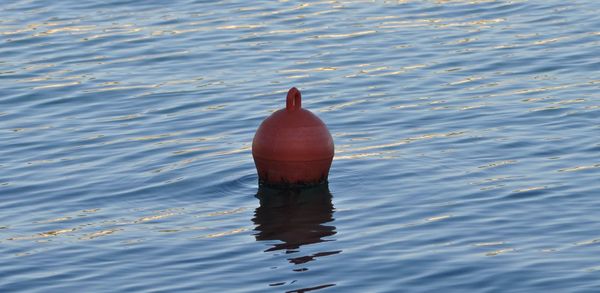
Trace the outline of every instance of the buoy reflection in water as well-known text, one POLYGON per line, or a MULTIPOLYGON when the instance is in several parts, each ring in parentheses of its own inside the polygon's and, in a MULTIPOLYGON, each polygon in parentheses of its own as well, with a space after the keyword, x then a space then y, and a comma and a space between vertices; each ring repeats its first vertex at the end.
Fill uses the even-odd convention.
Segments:
MULTIPOLYGON (((325 224, 334 221, 333 215, 334 209, 332 202, 332 196, 327 185, 323 184, 312 188, 296 189, 276 189, 265 187, 260 187, 256 196, 260 201, 260 206, 256 209, 254 218, 252 219, 256 226, 256 232, 255 237, 257 241, 270 241, 277 240, 282 242, 273 245, 264 252, 286 249, 286 253, 296 252, 303 245, 311 244, 334 240, 326 238, 336 234, 336 226, 325 224)), ((336 251, 325 255, 340 253, 336 251)))

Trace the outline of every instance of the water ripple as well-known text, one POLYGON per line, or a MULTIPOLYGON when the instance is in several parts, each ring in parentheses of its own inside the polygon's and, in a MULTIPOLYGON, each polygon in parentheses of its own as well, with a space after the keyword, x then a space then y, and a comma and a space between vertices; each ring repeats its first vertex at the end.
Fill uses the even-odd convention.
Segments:
POLYGON ((598 46, 600 5, 591 2, 458 0, 365 2, 339 1, 249 3, 241 1, 214 2, 186 0, 169 3, 113 0, 95 3, 70 1, 15 1, 0 7, 0 210, 1 291, 95 291, 360 292, 503 291, 597 291, 598 226, 595 218, 600 175, 598 46), (259 189, 250 150, 254 131, 265 116, 282 107, 286 90, 293 85, 303 91, 303 105, 319 115, 329 126, 337 146, 328 190, 275 192, 259 189))

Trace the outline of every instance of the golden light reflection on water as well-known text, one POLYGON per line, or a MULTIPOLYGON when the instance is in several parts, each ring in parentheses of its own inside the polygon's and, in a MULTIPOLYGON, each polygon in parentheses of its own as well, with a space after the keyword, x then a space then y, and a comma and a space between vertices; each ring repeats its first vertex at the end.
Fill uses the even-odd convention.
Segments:
POLYGON ((142 217, 134 221, 134 223, 143 223, 145 222, 158 220, 170 217, 177 215, 176 213, 166 213, 157 215, 142 217))
POLYGON ((579 166, 567 168, 559 169, 558 172, 574 172, 592 169, 596 168, 600 168, 600 163, 596 164, 590 165, 579 166))
POLYGON ((351 106, 358 104, 367 102, 369 100, 364 99, 362 100, 356 100, 339 104, 333 105, 323 109, 319 110, 319 112, 326 112, 335 111, 351 106))
POLYGON ((218 29, 227 30, 246 29, 260 28, 265 26, 261 24, 245 24, 243 25, 236 25, 222 26, 216 28, 218 29))
POLYGON ((489 252, 484 255, 488 256, 496 256, 502 254, 517 251, 513 248, 507 248, 505 249, 501 249, 489 252))
POLYGON ((515 190, 512 192, 517 193, 521 193, 528 192, 532 191, 543 190, 548 188, 548 186, 534 186, 532 187, 524 188, 515 190))
POLYGON ((483 79, 483 77, 481 76, 473 76, 457 81, 451 82, 447 85, 455 86, 456 85, 460 85, 462 84, 471 82, 483 79))
POLYGON ((215 148, 210 146, 207 146, 203 147, 198 147, 182 150, 171 152, 175 155, 183 155, 196 152, 208 150, 214 149, 215 148))
MULTIPOLYGON (((111 218, 98 221, 85 222, 74 227, 50 230, 29 235, 22 235, 6 238, 7 241, 36 241, 36 243, 45 243, 41 240, 48 238, 55 238, 65 236, 71 236, 80 241, 86 241, 121 234, 123 235, 116 240, 121 242, 123 237, 143 231, 147 231, 167 234, 219 229, 217 225, 199 226, 187 225, 178 223, 183 219, 186 224, 194 219, 223 217, 222 221, 231 216, 246 212, 248 207, 241 207, 236 209, 216 211, 198 214, 193 208, 173 208, 162 210, 150 215, 141 216, 136 219, 115 215, 111 218), (168 220, 173 218, 177 220, 168 220)), ((64 222, 68 224, 69 222, 80 219, 100 211, 100 209, 89 209, 74 213, 70 216, 64 216, 52 219, 36 221, 34 225, 45 225, 56 224, 64 222)), ((192 237, 193 239, 202 238, 217 238, 249 231, 251 227, 243 227, 217 232, 212 232, 192 237)), ((44 250, 34 250, 17 255, 24 256, 33 254, 44 250)), ((69 238, 54 243, 59 244, 73 240, 69 238)), ((145 240, 139 239, 130 244, 143 242, 145 240)), ((8 226, 1 226, 0 229, 8 229, 8 226)), ((212 220, 213 225, 221 222, 212 220)), ((146 209, 140 209, 141 213, 146 209)))
POLYGON ((93 25, 85 25, 83 26, 68 26, 52 29, 47 30, 40 33, 34 34, 34 36, 40 36, 49 35, 57 33, 67 32, 71 34, 75 34, 84 33, 97 29, 97 26, 93 25))
POLYGON ((348 160, 361 159, 372 157, 380 159, 391 159, 397 157, 391 154, 394 154, 398 152, 396 151, 388 151, 386 152, 381 152, 363 153, 347 155, 337 155, 334 157, 334 161, 344 160, 348 160))
POLYGON ((48 223, 52 223, 59 222, 68 221, 72 219, 72 217, 70 216, 63 216, 65 217, 60 217, 47 220, 34 222, 37 223, 44 224, 48 223))
POLYGON ((82 82, 70 82, 68 83, 62 83, 52 84, 41 86, 33 87, 34 90, 41 89, 53 88, 60 87, 64 87, 76 85, 80 84, 82 82))
POLYGON ((501 161, 497 161, 486 164, 478 167, 480 169, 485 169, 498 167, 508 165, 515 164, 519 161, 515 160, 503 160, 501 161))
POLYGON ((352 33, 340 34, 336 34, 316 35, 312 37, 314 38, 319 39, 323 39, 342 38, 346 38, 365 35, 374 34, 378 32, 375 30, 369 30, 367 31, 361 31, 352 33))
POLYGON ((124 229, 108 229, 106 230, 105 230, 94 232, 93 233, 85 234, 81 237, 78 239, 83 240, 91 240, 96 238, 105 236, 110 235, 119 231, 121 231, 124 229))
MULTIPOLYGON (((296 73, 301 72, 299 73, 310 72, 329 71, 334 71, 340 69, 337 67, 317 67, 319 68, 299 69, 290 69, 280 70, 277 72, 282 73, 296 73)), ((278 92, 274 92, 274 94, 286 92, 288 91, 276 91, 278 92)))
POLYGON ((597 239, 593 239, 577 242, 575 244, 576 246, 580 246, 589 245, 600 243, 600 238, 595 238, 597 239))
POLYGON ((399 141, 385 144, 359 147, 343 148, 336 150, 336 156, 338 153, 355 152, 369 150, 380 149, 394 147, 403 145, 422 140, 432 139, 437 138, 452 137, 464 135, 467 132, 463 131, 456 131, 458 132, 438 133, 424 134, 424 135, 406 138, 399 141))
POLYGON ((213 212, 212 212, 199 216, 201 217, 205 216, 207 217, 211 217, 227 215, 235 214, 243 212, 247 210, 247 208, 243 207, 239 208, 237 208, 230 210, 219 211, 213 212))
POLYGON ((426 219, 425 220, 425 221, 430 222, 440 221, 443 220, 448 219, 452 217, 452 215, 442 215, 440 216, 431 217, 426 219))
POLYGON ((485 242, 472 244, 476 247, 482 247, 495 246, 504 245, 507 243, 502 241, 498 241, 496 242, 485 242))
POLYGON ((209 234, 204 236, 200 236, 203 238, 215 238, 232 235, 244 232, 251 230, 252 229, 248 227, 244 227, 242 228, 238 228, 222 232, 214 233, 209 234))
POLYGON ((52 230, 50 231, 42 232, 32 235, 22 236, 18 236, 7 238, 6 240, 16 241, 25 240, 35 240, 41 238, 53 237, 74 232, 79 229, 75 228, 66 228, 64 229, 52 230))

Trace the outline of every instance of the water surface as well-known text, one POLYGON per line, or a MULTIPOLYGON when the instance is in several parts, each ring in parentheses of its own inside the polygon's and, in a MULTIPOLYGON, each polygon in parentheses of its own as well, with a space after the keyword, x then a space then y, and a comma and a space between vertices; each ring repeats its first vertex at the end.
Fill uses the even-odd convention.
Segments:
POLYGON ((0 291, 54 292, 85 291, 94 292, 322 292, 533 292, 544 290, 567 292, 597 292, 600 288, 600 196, 600 5, 593 1, 324 1, 305 2, 191 1, 69 1, 20 1, 5 2, 0 8, 0 291), (303 106, 318 114, 329 126, 337 148, 328 187, 301 191, 276 191, 259 189, 250 149, 254 131, 266 116, 285 105, 285 93, 293 85, 303 92, 303 106))

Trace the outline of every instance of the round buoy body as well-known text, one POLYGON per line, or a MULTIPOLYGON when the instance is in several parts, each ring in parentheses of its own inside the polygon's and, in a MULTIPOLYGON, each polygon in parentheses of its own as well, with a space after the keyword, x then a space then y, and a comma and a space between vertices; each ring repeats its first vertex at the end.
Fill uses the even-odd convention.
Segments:
POLYGON ((334 147, 333 140, 325 124, 313 113, 301 107, 301 93, 295 88, 291 88, 287 94, 286 108, 278 110, 262 122, 253 138, 252 153, 258 173, 260 184, 281 187, 293 187, 320 184, 326 182, 334 154, 334 147))

